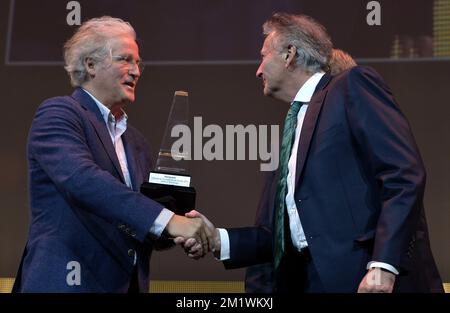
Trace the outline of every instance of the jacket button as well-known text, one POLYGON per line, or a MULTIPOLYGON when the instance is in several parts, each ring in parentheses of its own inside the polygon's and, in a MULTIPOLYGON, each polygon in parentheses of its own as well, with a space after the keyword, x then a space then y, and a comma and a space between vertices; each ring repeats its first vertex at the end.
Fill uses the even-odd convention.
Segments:
POLYGON ((132 231, 130 235, 133 237, 136 237, 136 232, 134 231, 132 231))
POLYGON ((133 249, 129 249, 128 252, 128 256, 133 257, 134 257, 135 251, 133 249))

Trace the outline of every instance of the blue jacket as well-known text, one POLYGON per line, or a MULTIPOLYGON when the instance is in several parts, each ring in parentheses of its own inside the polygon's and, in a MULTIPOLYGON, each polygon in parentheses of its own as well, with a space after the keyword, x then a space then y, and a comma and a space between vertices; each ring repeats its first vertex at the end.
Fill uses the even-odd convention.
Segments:
POLYGON ((149 277, 149 260, 152 250, 152 244, 148 237, 150 229, 163 207, 139 193, 140 185, 147 179, 150 169, 149 148, 143 136, 130 125, 122 136, 131 177, 133 190, 126 186, 111 139, 99 109, 93 99, 81 89, 76 89, 71 96, 48 99, 39 107, 33 120, 28 139, 29 193, 31 219, 28 240, 14 290, 22 292, 127 292, 136 256, 139 288, 143 292, 148 291, 149 277), (80 269, 80 284, 73 284, 73 262, 78 262, 80 269))

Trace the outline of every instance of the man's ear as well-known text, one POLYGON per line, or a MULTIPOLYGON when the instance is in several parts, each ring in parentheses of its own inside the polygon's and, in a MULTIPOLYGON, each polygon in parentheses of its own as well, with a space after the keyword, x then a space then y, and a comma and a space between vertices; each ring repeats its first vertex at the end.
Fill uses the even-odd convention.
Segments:
POLYGON ((285 54, 285 67, 287 68, 291 66, 292 65, 294 65, 297 57, 297 49, 295 46, 291 45, 289 45, 285 54))
POLYGON ((91 77, 95 77, 96 69, 96 65, 93 59, 89 57, 86 57, 84 60, 84 65, 86 69, 86 70, 90 76, 91 77))

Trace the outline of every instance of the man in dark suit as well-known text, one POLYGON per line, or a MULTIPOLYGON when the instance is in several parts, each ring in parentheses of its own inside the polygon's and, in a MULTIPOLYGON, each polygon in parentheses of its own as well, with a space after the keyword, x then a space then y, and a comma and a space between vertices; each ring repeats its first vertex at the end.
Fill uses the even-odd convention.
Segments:
MULTIPOLYGON (((223 260, 226 268, 234 268, 272 261, 275 269, 276 292, 442 292, 442 284, 430 248, 423 204, 425 181, 425 170, 408 122, 396 103, 388 87, 372 68, 356 66, 334 77, 325 73, 332 48, 332 43, 324 28, 309 17, 275 13, 263 26, 266 37, 261 53, 262 60, 256 75, 263 80, 264 94, 291 104, 285 123, 280 158, 280 167, 268 182, 261 201, 262 209, 272 213, 273 222, 259 227, 216 229, 203 215, 192 211, 189 216, 201 216, 215 233, 215 255, 223 260)), ((185 248, 193 257, 197 256, 196 246, 191 239, 185 243, 185 248)))
POLYGON ((76 90, 69 96, 48 99, 38 108, 29 133, 28 144, 30 206, 31 220, 28 239, 13 291, 21 292, 147 292, 149 287, 149 260, 155 240, 159 239, 163 232, 172 237, 180 236, 205 240, 209 234, 201 219, 191 219, 177 215, 139 193, 140 185, 147 179, 151 166, 148 146, 145 139, 139 131, 127 123, 124 107, 135 100, 135 88, 142 70, 135 33, 130 24, 116 18, 104 17, 90 20, 83 24, 65 45, 65 55, 66 69, 76 90))
MULTIPOLYGON (((258 264, 247 267, 245 278, 245 289, 247 293, 269 293, 274 291, 274 281, 273 264, 270 262, 262 264, 258 264)), ((339 49, 333 49, 328 63, 328 73, 333 76, 337 75, 342 72, 356 66, 356 63, 350 55, 344 51, 339 49)), ((263 226, 270 227, 273 221, 271 211, 264 209, 268 205, 264 203, 260 203, 256 212, 255 225, 258 226, 263 226)), ((265 188, 270 188, 270 182, 274 179, 269 179, 265 178, 266 184, 265 188)), ((263 193, 271 192, 269 190, 265 190, 263 193)), ((275 204, 268 204, 272 206, 275 204)))

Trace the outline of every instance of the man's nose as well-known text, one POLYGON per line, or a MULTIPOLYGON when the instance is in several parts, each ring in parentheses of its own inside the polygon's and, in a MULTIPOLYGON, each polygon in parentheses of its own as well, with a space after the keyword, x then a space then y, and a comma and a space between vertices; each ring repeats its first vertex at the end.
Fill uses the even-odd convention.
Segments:
POLYGON ((135 64, 130 64, 128 71, 129 75, 136 77, 140 77, 141 73, 141 71, 138 65, 139 64, 133 63, 135 64))
POLYGON ((262 66, 260 65, 257 70, 256 73, 256 77, 258 78, 262 78, 263 73, 262 72, 262 66))

